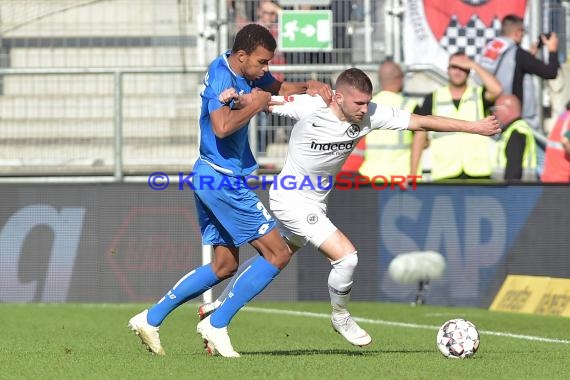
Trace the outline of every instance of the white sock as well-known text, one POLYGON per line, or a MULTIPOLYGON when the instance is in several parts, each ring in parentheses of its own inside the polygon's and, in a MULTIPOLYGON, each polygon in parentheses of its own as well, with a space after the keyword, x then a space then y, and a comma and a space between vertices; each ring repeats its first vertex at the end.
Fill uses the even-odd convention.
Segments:
POLYGON ((339 317, 349 315, 347 308, 350 296, 351 288, 352 288, 354 271, 358 263, 357 251, 355 251, 339 260, 331 262, 332 267, 328 280, 328 288, 334 315, 339 317))

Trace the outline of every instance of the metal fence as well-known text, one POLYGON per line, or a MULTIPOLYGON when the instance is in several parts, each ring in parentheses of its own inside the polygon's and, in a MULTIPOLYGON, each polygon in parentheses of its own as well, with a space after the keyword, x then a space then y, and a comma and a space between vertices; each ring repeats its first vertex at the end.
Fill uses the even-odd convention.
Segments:
MULTIPOLYGON (((193 67, 183 71, 169 68, 139 69, 0 69, 6 91, 0 98, 0 175, 13 177, 30 176, 67 176, 88 175, 113 176, 115 181, 127 176, 147 175, 154 171, 185 171, 191 168, 198 154, 200 98, 199 94, 205 67, 193 67)), ((277 171, 284 160, 292 123, 289 119, 260 114, 251 122, 250 143, 264 171, 277 171)), ((279 74, 302 76, 333 83, 338 73, 350 66, 340 65, 313 66, 307 65, 275 66, 274 71, 279 74)), ((430 67, 408 67, 410 92, 418 94, 413 86, 413 75, 420 75, 424 84, 430 77, 434 86, 446 80, 443 74, 430 67)), ((376 81, 377 65, 358 65, 364 70, 376 81)))
MULTIPOLYGON (((199 94, 203 74, 209 61, 222 51, 230 47, 233 36, 247 22, 262 22, 275 31, 277 14, 261 15, 262 5, 270 2, 263 0, 69 0, 0 0, 0 176, 99 175, 120 179, 124 176, 141 175, 153 170, 184 170, 190 167, 197 155, 199 94)), ((387 56, 399 57, 398 9, 401 0, 311 1, 312 8, 290 1, 279 1, 282 10, 318 9, 332 11, 333 46, 329 51, 281 52, 271 70, 281 78, 292 81, 315 79, 332 84, 338 72, 354 64, 368 72, 376 86, 376 66, 387 56)), ((252 147, 265 171, 277 170, 283 159, 291 127, 289 120, 261 114, 253 122, 250 138, 252 147)), ((406 92, 418 97, 429 91, 444 78, 431 67, 409 67, 406 92)), ((568 3, 550 0, 545 24, 558 30, 568 16, 568 3)))
MULTIPOLYGON (((0 0, 0 176, 99 175, 119 179, 126 175, 144 174, 152 170, 183 170, 190 167, 197 155, 199 94, 202 77, 210 60, 229 47, 236 30, 248 22, 261 22, 262 0, 210 1, 198 0, 0 0)), ((334 73, 355 63, 382 59, 384 55, 384 32, 383 1, 335 1, 312 9, 330 9, 333 13, 334 46, 330 52, 289 53, 272 70, 284 79, 293 81, 315 79, 331 83, 334 73)), ((261 114, 254 121, 251 136, 252 147, 264 166, 273 167, 280 163, 290 128, 290 122, 261 114)), ((274 13, 270 24, 264 23, 272 30, 276 27, 274 13)), ((300 6, 282 6, 284 10, 300 9, 300 6)))
POLYGON ((158 168, 183 170, 191 166, 197 154, 199 93, 204 69, 199 67, 182 71, 169 68, 128 70, 98 69, 16 69, 0 71, 4 79, 5 92, 0 98, 0 175, 10 176, 51 175, 114 175, 116 180, 125 175, 144 172, 158 168))

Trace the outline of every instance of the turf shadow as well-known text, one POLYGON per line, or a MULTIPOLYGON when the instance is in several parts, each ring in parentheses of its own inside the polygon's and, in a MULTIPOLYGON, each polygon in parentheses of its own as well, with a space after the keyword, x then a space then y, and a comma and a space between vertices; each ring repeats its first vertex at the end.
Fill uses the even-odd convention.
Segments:
POLYGON ((384 351, 378 350, 374 350, 364 349, 360 351, 345 349, 298 349, 296 350, 287 350, 265 351, 241 351, 242 354, 247 355, 258 355, 281 356, 295 356, 318 355, 335 355, 358 356, 363 356, 376 355, 384 351))

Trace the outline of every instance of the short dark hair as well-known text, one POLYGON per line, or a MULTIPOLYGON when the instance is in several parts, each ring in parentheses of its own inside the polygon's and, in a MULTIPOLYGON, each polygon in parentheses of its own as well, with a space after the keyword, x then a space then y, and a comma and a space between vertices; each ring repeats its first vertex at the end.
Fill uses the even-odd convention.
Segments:
POLYGON ((348 86, 353 87, 359 91, 371 94, 373 88, 372 83, 369 77, 366 73, 361 70, 357 68, 351 68, 342 72, 337 78, 335 86, 336 88, 344 86, 348 86))
POLYGON ((276 43, 275 39, 269 30, 263 26, 258 24, 248 24, 238 31, 235 37, 234 43, 232 48, 232 52, 235 53, 240 50, 244 50, 247 54, 251 54, 257 47, 261 46, 270 51, 274 52, 276 48, 276 43))
POLYGON ((519 27, 524 24, 524 19, 521 17, 517 15, 513 14, 509 14, 502 19, 501 26, 501 33, 502 35, 506 35, 512 32, 513 28, 518 27, 519 27))

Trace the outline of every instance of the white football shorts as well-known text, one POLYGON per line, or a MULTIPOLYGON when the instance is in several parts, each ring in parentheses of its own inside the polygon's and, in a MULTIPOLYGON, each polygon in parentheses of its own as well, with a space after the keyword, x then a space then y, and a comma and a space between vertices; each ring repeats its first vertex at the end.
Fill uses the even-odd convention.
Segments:
POLYGON ((302 247, 309 243, 318 249, 323 243, 328 238, 338 229, 330 220, 326 214, 326 206, 318 203, 312 202, 295 203, 294 207, 291 207, 291 202, 288 207, 282 202, 270 200, 270 208, 272 213, 276 219, 278 228, 281 234, 287 242, 299 247, 302 247))

